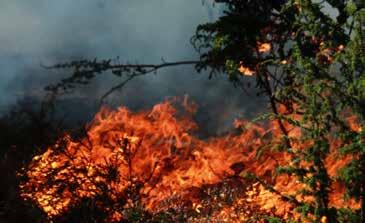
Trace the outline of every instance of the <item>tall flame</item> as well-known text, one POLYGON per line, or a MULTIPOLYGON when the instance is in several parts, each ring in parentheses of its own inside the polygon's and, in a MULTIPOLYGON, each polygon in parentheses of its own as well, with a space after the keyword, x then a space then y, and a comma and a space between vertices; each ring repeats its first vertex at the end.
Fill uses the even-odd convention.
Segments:
MULTIPOLYGON (((48 148, 45 153, 33 158, 26 172, 28 180, 21 185, 23 199, 32 200, 52 218, 63 214, 86 198, 103 197, 96 203, 109 213, 108 221, 118 221, 124 218, 125 210, 138 203, 151 212, 157 212, 169 209, 179 209, 185 204, 203 218, 209 215, 211 222, 244 222, 256 212, 267 213, 285 217, 294 216, 291 204, 283 201, 281 195, 274 191, 283 191, 287 194, 295 196, 298 200, 307 199, 296 194, 303 186, 293 178, 285 175, 274 177, 274 171, 277 166, 290 163, 290 155, 272 150, 269 143, 279 139, 280 132, 276 122, 261 125, 240 120, 235 122, 236 132, 223 136, 203 140, 193 135, 199 127, 192 119, 197 105, 186 100, 178 103, 178 98, 154 106, 151 110, 134 113, 123 106, 114 111, 103 108, 86 128, 85 136, 77 141, 67 134, 54 145, 48 148), (243 177, 247 173, 253 173, 258 178, 243 177), (272 184, 274 188, 268 188, 265 182, 272 184), (261 150, 265 152, 258 156, 261 150)), ((331 175, 335 175, 335 171, 347 161, 338 159, 333 155, 326 161, 331 175)), ((341 187, 334 185, 337 189, 331 198, 331 204, 340 206, 344 204, 340 197, 341 187)), ((334 154, 339 144, 332 141, 332 149, 334 154)), ((297 129, 293 129, 290 134, 301 134, 297 129)), ((298 144, 298 149, 304 146, 298 144)))

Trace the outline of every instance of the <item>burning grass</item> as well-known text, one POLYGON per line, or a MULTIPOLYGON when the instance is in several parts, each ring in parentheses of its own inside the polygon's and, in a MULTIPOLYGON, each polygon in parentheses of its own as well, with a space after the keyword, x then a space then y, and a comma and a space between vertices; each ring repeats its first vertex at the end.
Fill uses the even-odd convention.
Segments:
MULTIPOLYGON (((203 140, 194 136, 199 126, 192 120, 196 109, 196 104, 187 101, 175 99, 156 105, 150 110, 134 113, 123 106, 114 111, 103 108, 86 128, 86 134, 80 139, 74 139, 67 133, 44 153, 34 158, 25 170, 26 179, 21 185, 22 197, 35 203, 46 212, 50 220, 65 219, 74 211, 82 213, 82 207, 98 214, 100 221, 117 222, 124 220, 144 222, 263 222, 266 216, 276 216, 287 219, 301 217, 293 211, 295 203, 312 198, 297 195, 297 191, 304 188, 294 177, 286 175, 276 176, 275 169, 292 161, 289 154, 277 151, 275 146, 280 140, 280 132, 276 123, 257 124, 244 121, 236 121, 236 132, 223 136, 203 140)), ((338 159, 336 152, 338 144, 334 139, 332 145, 333 154, 327 161, 331 176, 335 176, 338 168, 346 163, 346 159, 338 159)), ((343 201, 341 184, 334 182, 331 204, 340 207, 357 204, 343 201)), ((293 137, 301 132, 293 127, 290 133, 293 137)), ((297 145, 297 150, 306 145, 297 145)))

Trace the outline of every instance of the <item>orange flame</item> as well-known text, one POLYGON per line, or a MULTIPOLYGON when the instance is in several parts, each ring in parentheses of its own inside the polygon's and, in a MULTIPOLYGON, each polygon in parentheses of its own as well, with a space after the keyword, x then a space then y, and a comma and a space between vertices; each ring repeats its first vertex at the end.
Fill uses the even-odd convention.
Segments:
POLYGON ((258 51, 261 53, 266 53, 270 51, 271 49, 271 44, 269 43, 259 43, 258 47, 258 51))
MULTIPOLYGON (((307 199, 295 193, 304 186, 294 179, 284 175, 274 178, 274 171, 277 166, 290 163, 290 154, 276 152, 266 146, 276 138, 280 139, 277 122, 261 125, 240 120, 235 122, 238 133, 203 140, 194 136, 197 126, 192 117, 196 111, 196 106, 185 98, 180 104, 177 99, 158 104, 148 111, 132 113, 125 106, 113 111, 103 108, 87 127, 86 135, 78 141, 67 134, 44 153, 33 158, 26 172, 28 180, 21 185, 23 198, 34 202, 46 212, 50 218, 61 215, 86 198, 103 197, 113 208, 105 206, 105 210, 109 212, 109 221, 119 221, 124 218, 124 210, 133 207, 137 201, 150 212, 156 212, 174 208, 181 208, 181 203, 189 203, 191 208, 204 219, 204 213, 209 209, 209 219, 231 222, 244 222, 256 212, 269 213, 285 217, 294 216, 292 205, 283 201, 280 196, 267 188, 262 182, 244 177, 245 173, 252 173, 274 185, 274 189, 295 197, 299 200, 307 199), (259 150, 267 148, 262 156, 257 156, 259 150), (234 202, 228 202, 230 196, 235 196, 234 202)), ((331 175, 335 175, 335 171, 347 161, 339 160, 334 155, 327 160, 331 175)), ((338 196, 340 192, 335 192, 331 198, 334 205, 344 205, 338 196)), ((293 128, 290 134, 294 136, 301 132, 293 128)), ((334 140, 332 151, 336 150, 336 144, 334 140)), ((297 145, 299 150, 304 145, 297 145)), ((105 205, 100 200, 99 205, 105 205)))
POLYGON ((240 62, 240 68, 239 66, 238 71, 242 74, 246 76, 253 76, 255 73, 255 71, 254 71, 250 68, 246 66, 245 66, 243 62, 240 62))

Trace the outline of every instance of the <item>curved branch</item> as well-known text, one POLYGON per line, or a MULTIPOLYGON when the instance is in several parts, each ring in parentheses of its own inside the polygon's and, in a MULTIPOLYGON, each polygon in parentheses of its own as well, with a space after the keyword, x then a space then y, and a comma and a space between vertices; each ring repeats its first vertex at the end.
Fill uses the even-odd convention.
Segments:
POLYGON ((132 75, 130 76, 125 80, 119 84, 113 87, 103 94, 100 99, 100 104, 102 104, 102 103, 105 99, 106 98, 115 91, 119 89, 120 89, 127 84, 127 82, 131 81, 134 78, 138 76, 141 76, 139 75, 132 75))
POLYGON ((157 65, 151 65, 153 64, 147 65, 118 65, 112 66, 111 70, 112 69, 121 68, 125 68, 126 66, 133 67, 139 67, 143 66, 145 68, 153 68, 140 73, 128 75, 130 76, 125 80, 119 84, 113 87, 103 94, 100 100, 101 103, 111 94, 115 91, 122 88, 124 86, 130 81, 134 78, 140 76, 145 75, 149 73, 155 72, 159 69, 166 67, 178 66, 183 65, 194 65, 200 62, 201 61, 182 61, 178 62, 174 62, 170 63, 165 62, 161 64, 157 65))
POLYGON ((112 60, 103 60, 97 61, 97 59, 93 60, 85 60, 73 61, 68 63, 58 64, 51 66, 40 65, 46 69, 72 69, 74 70, 72 75, 68 77, 63 79, 58 83, 54 85, 50 85, 46 87, 46 90, 57 93, 60 89, 62 90, 66 90, 74 88, 78 84, 87 84, 98 75, 108 71, 111 71, 113 75, 120 77, 125 75, 127 78, 119 84, 113 87, 101 96, 101 102, 107 97, 115 91, 123 87, 127 82, 131 81, 134 77, 145 75, 154 72, 156 72, 160 69, 167 67, 179 66, 186 65, 196 65, 202 62, 198 60, 194 61, 194 60, 171 62, 164 62, 160 64, 126 64, 112 63, 112 60))
POLYGON ((149 73, 155 71, 156 71, 161 68, 168 67, 183 65, 195 65, 199 63, 200 63, 200 61, 196 61, 190 60, 192 61, 186 61, 168 62, 164 62, 160 64, 127 64, 115 65, 111 65, 110 64, 109 69, 115 69, 134 68, 151 68, 154 69, 147 73, 149 73))

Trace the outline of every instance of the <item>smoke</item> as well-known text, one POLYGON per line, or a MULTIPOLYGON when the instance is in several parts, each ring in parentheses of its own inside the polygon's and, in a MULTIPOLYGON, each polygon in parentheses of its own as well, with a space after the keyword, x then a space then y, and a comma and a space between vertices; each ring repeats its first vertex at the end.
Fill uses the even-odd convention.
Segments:
MULTIPOLYGON (((5 110, 22 97, 40 97, 44 94, 43 87, 67 76, 67 71, 51 71, 42 69, 39 63, 52 64, 82 58, 115 58, 119 55, 121 62, 160 63, 162 58, 167 61, 198 59, 198 55, 194 50, 189 41, 194 32, 197 25, 214 20, 219 16, 221 9, 218 5, 213 6, 211 1, 183 0, 156 0, 152 1, 132 0, 78 0, 50 1, 46 0, 30 1, 13 0, 0 2, 0 26, 2 34, 0 36, 0 112, 5 110)), ((241 113, 253 105, 252 99, 235 88, 223 77, 209 81, 206 74, 197 75, 192 66, 162 70, 156 75, 147 76, 135 80, 124 88, 122 92, 114 96, 114 103, 126 105, 135 109, 151 106, 169 96, 181 96, 188 93, 205 110, 211 110, 213 114, 223 109, 226 115, 220 117, 231 116, 223 120, 232 120, 231 114, 241 113), (220 108, 214 113, 213 105, 220 108)), ((110 87, 118 83, 118 79, 105 76, 88 87, 81 88, 79 94, 83 100, 94 101, 99 97, 110 87)), ((69 113, 81 113, 73 106, 63 109, 69 113)), ((72 96, 74 101, 81 100, 72 96)))

